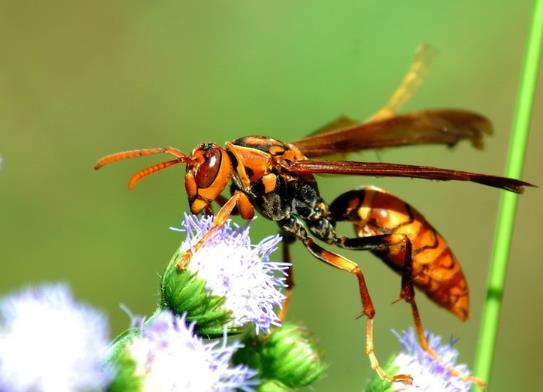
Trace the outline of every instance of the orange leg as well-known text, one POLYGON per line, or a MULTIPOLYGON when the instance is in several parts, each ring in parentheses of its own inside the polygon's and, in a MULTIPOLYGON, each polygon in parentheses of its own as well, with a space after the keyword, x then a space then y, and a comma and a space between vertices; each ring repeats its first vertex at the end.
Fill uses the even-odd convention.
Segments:
MULTIPOLYGON (((295 285, 293 275, 293 268, 291 264, 287 270, 286 282, 287 286, 285 295, 286 297, 282 307, 279 312, 278 316, 282 325, 286 318, 288 311, 289 306, 292 296, 292 292, 295 285)), ((294 239, 287 234, 283 234, 282 249, 283 262, 291 263, 290 251, 290 245, 294 239)))
POLYGON ((316 244, 308 235, 303 225, 303 222, 295 218, 292 218, 286 221, 280 222, 283 230, 295 236, 302 241, 311 254, 321 261, 333 267, 351 273, 357 277, 359 293, 362 304, 362 313, 368 318, 367 322, 366 339, 366 354, 368 355, 372 368, 381 378, 390 382, 398 382, 411 383, 412 379, 409 375, 400 374, 393 376, 388 375, 380 365, 374 352, 373 337, 373 319, 375 314, 375 310, 366 284, 364 276, 359 266, 352 261, 342 256, 329 251, 316 244))
POLYGON ((412 255, 412 243, 406 235, 397 233, 399 234, 390 234, 364 237, 350 238, 342 237, 338 238, 337 244, 342 247, 355 250, 386 250, 396 246, 401 246, 405 255, 402 272, 402 281, 400 294, 400 298, 410 304, 419 342, 424 351, 431 355, 434 360, 443 366, 454 376, 464 381, 474 383, 481 388, 485 386, 484 382, 474 377, 463 375, 455 369, 446 365, 436 352, 430 347, 428 342, 424 333, 424 329, 415 299, 415 295, 412 271, 413 258, 412 255))
POLYGON ((410 384, 412 380, 411 376, 402 374, 391 376, 387 374, 381 366, 374 352, 373 335, 373 319, 375 315, 375 311, 365 280, 364 276, 359 266, 355 263, 340 255, 328 251, 315 244, 310 238, 306 238, 304 243, 311 253, 320 260, 334 267, 353 274, 357 277, 360 296, 363 307, 363 313, 367 318, 366 341, 366 353, 368 356, 373 370, 378 374, 380 378, 392 382, 402 382, 410 384))
POLYGON ((433 359, 447 369, 450 374, 466 382, 474 383, 476 385, 481 389, 484 389, 486 387, 486 383, 481 379, 463 374, 454 368, 447 366, 438 354, 430 347, 426 337, 424 333, 424 329, 416 303, 413 297, 412 299, 406 300, 411 306, 412 313, 416 329, 419 342, 421 346, 427 353, 431 355, 433 359))
POLYGON ((400 294, 400 298, 405 300, 411 307, 412 314, 419 342, 424 351, 425 351, 437 362, 447 369, 450 374, 466 382, 474 383, 481 389, 487 385, 483 381, 475 377, 464 375, 454 368, 447 365, 445 363, 442 359, 430 346, 425 334, 423 325, 415 299, 415 295, 412 271, 412 245, 407 236, 404 236, 403 245, 405 253, 405 257, 402 275, 402 286, 400 294))
MULTIPOLYGON (((254 216, 254 208, 247 196, 247 195, 243 193, 238 191, 240 195, 235 208, 232 210, 231 215, 241 215, 242 218, 248 220, 252 219, 254 216)), ((221 195, 219 195, 214 201, 218 203, 220 207, 224 206, 229 199, 228 199, 221 195)), ((211 209, 211 205, 207 208, 211 209)))
POLYGON ((237 190, 232 197, 224 204, 218 212, 213 221, 212 226, 196 243, 193 247, 185 252, 177 264, 177 268, 184 269, 186 265, 191 259, 193 254, 199 250, 216 230, 222 226, 230 216, 234 208, 243 194, 237 190))

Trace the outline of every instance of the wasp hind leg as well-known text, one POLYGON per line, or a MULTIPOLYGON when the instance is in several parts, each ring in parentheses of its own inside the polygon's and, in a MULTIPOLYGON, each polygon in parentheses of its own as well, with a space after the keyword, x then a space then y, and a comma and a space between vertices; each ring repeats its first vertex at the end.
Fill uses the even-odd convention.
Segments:
POLYGON ((362 313, 367 317, 366 338, 366 350, 372 368, 378 375, 382 379, 392 382, 403 382, 409 385, 412 380, 411 376, 403 374, 392 376, 388 375, 381 366, 374 351, 373 338, 373 321, 375 314, 375 309, 368 290, 363 273, 358 265, 352 261, 342 256, 324 249, 313 241, 308 235, 301 221, 295 218, 291 218, 286 221, 280 222, 281 226, 284 231, 293 235, 300 240, 313 256, 319 260, 333 267, 350 273, 356 276, 358 283, 359 292, 362 305, 362 313))
POLYGON ((430 346, 428 342, 415 298, 414 285, 412 271, 412 248, 411 241, 406 238, 405 258, 404 265, 402 272, 402 285, 400 294, 400 298, 405 300, 411 307, 411 311, 418 339, 421 346, 434 360, 442 365, 453 376, 466 382, 472 383, 476 385, 481 389, 486 388, 486 383, 481 379, 463 374, 453 367, 449 366, 430 346))
POLYGON ((483 381, 475 377, 464 375, 454 368, 446 364, 444 360, 431 348, 426 337, 421 317, 415 299, 415 295, 413 275, 412 271, 413 267, 413 251, 412 243, 406 235, 402 234, 386 234, 372 236, 352 238, 340 237, 337 241, 337 245, 344 248, 354 250, 359 250, 388 251, 395 246, 401 246, 404 253, 404 258, 401 283, 400 298, 406 301, 410 306, 416 332, 421 348, 429 354, 434 360, 440 364, 452 375, 466 382, 475 383, 479 388, 483 388, 487 385, 483 381))

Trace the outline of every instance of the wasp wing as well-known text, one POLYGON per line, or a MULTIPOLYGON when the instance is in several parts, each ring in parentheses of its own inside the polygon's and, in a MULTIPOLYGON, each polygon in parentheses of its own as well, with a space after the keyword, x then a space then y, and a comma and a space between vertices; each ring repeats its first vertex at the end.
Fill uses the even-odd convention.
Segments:
POLYGON ((354 127, 361 124, 360 122, 345 115, 341 115, 323 126, 317 129, 311 133, 306 136, 306 138, 312 137, 316 135, 320 135, 329 133, 335 131, 354 127))
POLYGON ((375 162, 333 161, 301 160, 292 162, 283 162, 283 168, 292 173, 300 175, 309 174, 332 174, 355 175, 382 177, 405 177, 448 181, 446 180, 468 181, 503 189, 517 193, 522 193, 525 186, 535 186, 526 182, 516 179, 470 172, 437 168, 436 167, 375 162))
POLYGON ((430 63, 436 52, 434 48, 427 44, 421 44, 416 50, 414 59, 400 84, 393 93, 383 107, 366 121, 362 121, 356 120, 345 115, 342 115, 326 124, 307 136, 312 136, 317 134, 326 133, 337 130, 347 128, 364 123, 395 116, 401 106, 411 99, 416 90, 421 86, 430 68, 430 63))
POLYGON ((476 148, 483 148, 483 135, 492 133, 492 124, 486 117, 470 111, 449 109, 439 109, 414 112, 379 119, 360 124, 351 125, 337 130, 338 124, 348 124, 353 120, 342 117, 324 127, 320 132, 296 141, 292 142, 305 155, 310 158, 328 156, 340 153, 347 153, 367 149, 419 144, 444 144, 452 146, 462 139, 469 139, 476 148))

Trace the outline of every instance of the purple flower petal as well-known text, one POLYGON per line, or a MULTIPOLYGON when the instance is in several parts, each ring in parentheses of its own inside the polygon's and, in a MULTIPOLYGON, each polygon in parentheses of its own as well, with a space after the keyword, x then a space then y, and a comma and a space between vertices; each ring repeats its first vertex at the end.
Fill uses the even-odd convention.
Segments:
POLYGON ((395 391, 410 392, 419 391, 462 392, 468 392, 473 384, 463 380, 451 374, 448 368, 454 368, 461 374, 468 376, 470 374, 469 369, 466 364, 455 364, 459 353, 453 346, 457 340, 450 339, 449 343, 445 344, 441 344, 441 337, 427 332, 426 335, 430 346, 438 355, 442 359, 443 363, 437 362, 430 354, 423 350, 419 343, 414 328, 408 330, 400 333, 392 331, 398 338, 402 345, 402 352, 393 360, 393 366, 397 368, 397 373, 408 374, 413 377, 413 385, 408 385, 401 383, 394 383, 392 389, 395 391))
MULTIPOLYGON (((257 332, 261 330, 268 331, 272 325, 281 324, 275 310, 283 304, 285 298, 280 289, 286 286, 285 281, 286 270, 290 264, 270 261, 270 256, 276 249, 281 240, 279 235, 267 237, 255 246, 252 245, 249 235, 249 225, 241 227, 229 221, 210 237, 208 241, 195 253, 187 266, 188 270, 195 273, 206 282, 206 287, 212 295, 225 297, 224 307, 232 312, 233 317, 232 326, 241 326, 249 322, 254 324, 257 332)), ((182 230, 186 232, 186 241, 181 245, 182 249, 188 249, 195 244, 204 233, 212 226, 213 216, 198 217, 190 214, 186 214, 182 223, 182 230)))
POLYGON ((136 376, 141 378, 143 391, 223 392, 239 390, 252 391, 256 381, 254 377, 257 373, 244 365, 231 366, 230 361, 233 354, 240 346, 237 342, 228 346, 226 341, 205 342, 194 334, 194 324, 187 325, 185 317, 175 316, 170 311, 163 311, 144 324, 139 331, 128 344, 127 349, 136 364, 136 376))

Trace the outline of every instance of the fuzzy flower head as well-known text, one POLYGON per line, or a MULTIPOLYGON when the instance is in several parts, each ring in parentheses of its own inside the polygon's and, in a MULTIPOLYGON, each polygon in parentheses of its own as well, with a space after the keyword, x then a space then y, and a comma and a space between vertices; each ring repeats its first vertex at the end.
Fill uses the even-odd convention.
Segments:
POLYGON ((459 354, 457 350, 453 348, 455 342, 452 338, 447 344, 442 344, 441 337, 427 332, 427 338, 430 346, 438 355, 442 359, 443 363, 437 362, 425 351, 421 347, 412 327, 409 330, 398 333, 393 331, 400 341, 402 345, 402 352, 392 360, 392 367, 397 368, 397 373, 408 374, 412 376, 413 380, 413 385, 408 385, 401 383, 394 383, 391 389, 395 391, 410 392, 419 391, 464 392, 468 392, 473 384, 463 380, 451 374, 447 367, 456 369, 461 374, 466 376, 470 374, 469 369, 465 364, 456 365, 456 361, 459 354))
POLYGON ((131 372, 119 370, 118 374, 123 375, 124 380, 116 379, 110 390, 117 391, 166 392, 174 391, 193 392, 222 392, 239 390, 246 391, 253 391, 255 372, 244 365, 230 366, 231 355, 241 346, 237 344, 227 345, 225 341, 205 342, 194 334, 194 324, 188 325, 184 316, 176 316, 168 311, 163 311, 144 323, 119 344, 124 345, 117 353, 117 367, 130 363, 131 372), (129 383, 126 378, 132 378, 129 383))
MULTIPOLYGON (((290 264, 270 261, 270 255, 276 248, 281 239, 279 235, 268 237, 256 245, 251 244, 248 225, 240 227, 229 221, 218 229, 194 255, 185 267, 186 271, 204 281, 207 294, 223 300, 221 306, 231 315, 226 326, 235 328, 251 323, 255 325, 256 331, 268 331, 272 325, 280 325, 276 311, 282 304, 285 298, 280 289, 285 286, 285 272, 290 264)), ((182 229, 178 229, 186 232, 186 240, 181 244, 180 252, 184 252, 191 248, 212 226, 213 216, 198 217, 186 214, 182 224, 182 229)), ((191 316, 191 310, 187 309, 189 316, 191 316)), ((182 312, 174 308, 177 314, 182 312)))
POLYGON ((108 384, 111 374, 104 366, 109 345, 107 321, 101 313, 88 306, 76 302, 67 286, 59 284, 29 288, 0 300, 0 391, 53 391, 58 392, 100 390, 108 384))

